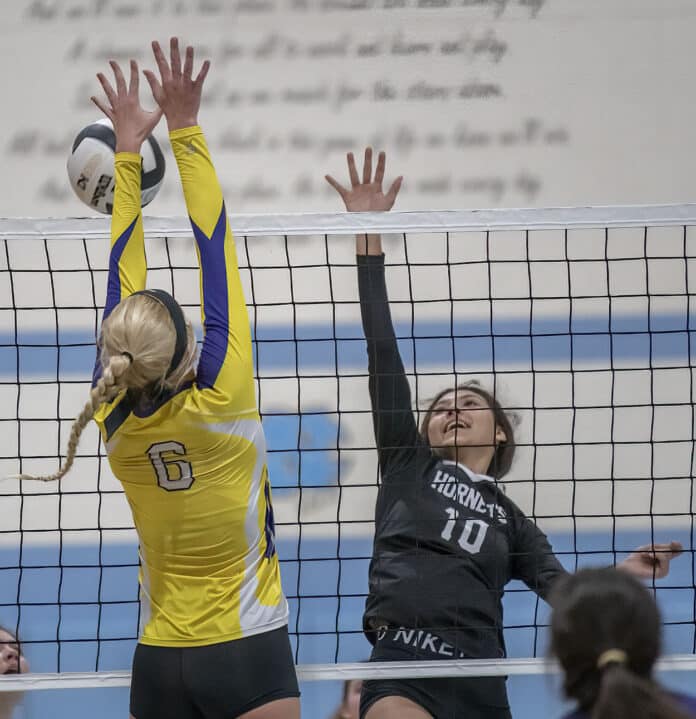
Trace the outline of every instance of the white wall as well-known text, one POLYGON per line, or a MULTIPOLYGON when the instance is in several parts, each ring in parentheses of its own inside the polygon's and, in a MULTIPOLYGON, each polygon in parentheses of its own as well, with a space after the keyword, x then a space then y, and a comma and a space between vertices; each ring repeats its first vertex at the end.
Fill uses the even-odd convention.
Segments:
MULTIPOLYGON (((149 40, 176 34, 200 47, 213 62, 201 115, 232 212, 308 211, 340 208, 322 177, 327 172, 343 174, 345 149, 359 150, 368 142, 389 152, 389 173, 406 175, 400 209, 675 202, 693 199, 692 154, 696 107, 691 70, 695 63, 696 5, 689 0, 245 0, 20 0, 0 5, 0 51, 5 69, 0 127, 0 216, 76 216, 88 212, 71 194, 63 167, 74 134, 99 114, 87 98, 99 89, 94 74, 107 68, 107 59, 135 57, 150 67, 149 40)), ((160 197, 148 209, 151 215, 184 214, 176 173, 170 170, 160 197)), ((155 134, 165 139, 164 124, 155 134)))

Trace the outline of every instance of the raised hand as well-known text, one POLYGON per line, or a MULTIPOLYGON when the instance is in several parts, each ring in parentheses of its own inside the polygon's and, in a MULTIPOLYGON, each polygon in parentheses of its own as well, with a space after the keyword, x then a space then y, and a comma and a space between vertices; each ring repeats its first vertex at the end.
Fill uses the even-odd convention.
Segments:
POLYGON ((210 61, 206 60, 194 80, 193 75, 194 49, 190 46, 186 47, 183 69, 182 68, 178 39, 174 37, 170 41, 170 58, 168 62, 158 42, 152 41, 152 48, 160 76, 159 80, 151 70, 145 70, 144 74, 150 85, 155 100, 165 115, 169 131, 197 125, 203 84, 210 67, 210 61))
POLYGON ((139 75, 138 66, 135 60, 130 60, 130 80, 127 87, 123 73, 118 63, 113 60, 109 63, 113 71, 116 85, 115 90, 103 73, 98 73, 97 77, 103 89, 107 99, 107 104, 95 96, 91 97, 92 102, 111 120, 116 136, 116 152, 132 152, 139 153, 141 145, 150 134, 159 121, 162 115, 161 108, 151 112, 143 109, 139 99, 139 75))
POLYGON ((347 210, 351 212, 368 211, 386 211, 391 209, 394 204, 403 180, 401 176, 396 178, 385 195, 382 186, 385 171, 386 157, 384 152, 379 153, 374 179, 372 175, 372 148, 368 147, 365 151, 362 178, 362 182, 357 171, 353 153, 348 153, 347 160, 350 181, 351 185, 350 189, 345 188, 330 175, 324 176, 328 183, 336 190, 343 200, 347 210))
POLYGON ((646 579, 663 578, 668 575, 671 561, 682 553, 683 548, 680 542, 673 541, 669 543, 645 545, 637 548, 627 559, 617 565, 617 568, 627 571, 637 577, 646 579))

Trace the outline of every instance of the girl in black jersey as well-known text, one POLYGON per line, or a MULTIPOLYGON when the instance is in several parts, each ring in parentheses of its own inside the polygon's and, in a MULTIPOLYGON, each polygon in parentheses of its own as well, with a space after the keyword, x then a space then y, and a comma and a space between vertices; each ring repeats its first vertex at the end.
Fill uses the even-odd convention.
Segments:
MULTIPOLYGON (((384 274, 384 258, 379 235, 358 235, 357 240, 359 294, 369 362, 369 384, 381 479, 375 514, 375 534, 364 623, 365 633, 374 646, 370 661, 383 661, 504 657, 502 597, 507 582, 519 578, 541 597, 545 598, 556 579, 565 574, 544 533, 503 493, 497 482, 510 468, 515 450, 513 427, 496 399, 476 384, 444 389, 431 404, 419 431, 411 407, 411 399, 391 320, 384 274)), ((365 681, 362 692, 360 716, 370 719, 506 719, 511 717, 503 677, 470 678, 365 681)), ((403 178, 398 178, 385 194, 382 189, 385 166, 385 153, 380 153, 373 178, 371 149, 367 148, 361 179, 352 154, 348 154, 349 189, 327 175, 326 180, 339 192, 348 211, 383 211, 392 208, 403 178)), ((678 543, 641 547, 622 563, 624 568, 641 577, 662 577, 667 574, 670 560, 682 550, 678 543)))

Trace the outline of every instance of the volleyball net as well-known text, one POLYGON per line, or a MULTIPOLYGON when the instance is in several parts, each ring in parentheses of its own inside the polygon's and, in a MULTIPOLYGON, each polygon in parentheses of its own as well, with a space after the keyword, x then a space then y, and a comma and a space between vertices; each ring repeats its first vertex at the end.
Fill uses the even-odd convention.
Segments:
MULTIPOLYGON (((696 668, 696 584, 694 564, 694 377, 692 295, 696 278, 696 206, 231 217, 254 340, 257 391, 267 439, 283 585, 291 607, 290 631, 301 678, 344 678, 358 676, 538 673, 546 670, 548 607, 523 585, 513 582, 505 594, 505 635, 510 659, 381 666, 360 664, 370 653, 361 628, 373 534, 378 475, 368 390, 366 349, 360 322, 353 234, 371 231, 383 234, 392 313, 417 412, 441 389, 472 378, 482 381, 519 420, 516 459, 504 481, 506 493, 546 532, 565 567, 614 564, 644 543, 679 540, 686 549, 667 577, 652 584, 665 621, 666 668, 696 668)), ((11 680, 3 688, 53 688, 77 672, 82 686, 125 683, 139 624, 137 540, 122 489, 111 473, 95 425, 84 432, 73 469, 60 483, 0 482, 0 624, 17 633, 36 673, 11 680)), ((0 220, 0 475, 55 472, 64 453, 71 424, 87 398, 105 292, 108 261, 108 220, 0 220)), ((187 220, 145 218, 149 286, 171 290, 200 332, 198 266, 187 220)))

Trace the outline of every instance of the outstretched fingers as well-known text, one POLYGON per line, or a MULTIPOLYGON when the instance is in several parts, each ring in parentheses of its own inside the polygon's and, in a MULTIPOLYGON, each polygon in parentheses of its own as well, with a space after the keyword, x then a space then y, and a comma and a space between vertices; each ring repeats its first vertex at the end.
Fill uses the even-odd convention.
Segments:
POLYGON ((174 79, 180 77, 182 73, 181 68, 181 59, 179 50, 178 37, 170 37, 170 52, 171 74, 174 79))
POLYGON ((391 209, 401 188, 403 177, 396 178, 385 194, 382 188, 385 169, 386 157, 384 152, 379 152, 376 170, 373 177, 373 149, 368 146, 364 152, 364 159, 362 171, 362 180, 357 168, 354 155, 351 151, 347 155, 347 163, 350 183, 346 188, 329 175, 324 175, 327 182, 336 190, 343 200, 348 211, 353 212, 363 212, 367 211, 380 212, 387 211, 391 209))
POLYGON ((113 122, 113 112, 111 108, 106 106, 102 101, 95 96, 91 96, 90 99, 97 107, 101 112, 113 122))
POLYGON ((403 176, 399 176, 399 177, 395 179, 385 196, 385 198, 391 208, 395 202, 403 180, 403 176))
POLYGON ((187 46, 185 53, 185 57, 183 71, 183 76, 188 79, 192 78, 193 72, 193 68, 194 50, 192 46, 187 46))
POLYGON ((386 155, 384 151, 382 151, 378 154, 378 158, 374 181, 380 186, 381 186, 384 178, 386 162, 386 155))
POLYGON ((367 147, 364 154, 363 175, 363 184, 369 184, 372 180, 372 147, 367 147))
POLYGON ((133 58, 129 63, 129 76, 128 83, 119 63, 113 60, 109 62, 114 75, 114 80, 110 82, 103 73, 97 73, 97 77, 106 96, 106 100, 94 96, 90 99, 113 124, 117 139, 118 151, 138 151, 143 141, 152 131, 162 117, 162 111, 158 108, 154 111, 145 110, 140 104, 139 93, 139 66, 133 58))
POLYGON ((347 162, 349 173, 350 180, 353 187, 359 186, 360 181, 355 162, 354 154, 350 151, 347 155, 347 162))
POLYGON ((102 72, 97 73, 97 77, 108 100, 112 107, 116 104, 117 98, 116 93, 108 80, 102 72))
POLYGON ((155 60, 160 74, 146 70, 144 74, 150 86, 155 100, 163 112, 170 130, 196 125, 201 99, 203 83, 210 67, 210 61, 205 61, 194 79, 195 52, 193 46, 180 47, 179 39, 173 36, 170 40, 170 58, 166 58, 158 41, 152 41, 152 47, 155 60))
POLYGON ((150 86, 152 93, 156 100, 161 92, 162 88, 159 81, 155 75, 151 70, 145 69, 143 73, 147 81, 150 86))
POLYGON ((137 63, 135 60, 130 60, 130 78, 128 92, 133 96, 138 97, 139 93, 139 71, 137 63))
POLYGON ((159 70, 161 79, 163 82, 171 78, 172 73, 160 45, 158 41, 152 41, 152 48, 156 63, 159 70))
POLYGON ((207 75, 211 65, 210 60, 205 60, 194 82, 194 84, 199 88, 203 83, 207 75))
POLYGON ((116 83, 116 90, 119 96, 123 96, 127 94, 125 78, 119 64, 116 61, 112 60, 108 62, 113 71, 116 83))
POLYGON ((348 194, 348 190, 344 187, 331 176, 329 175, 325 175, 325 178, 329 185, 333 187, 344 200, 348 194))

